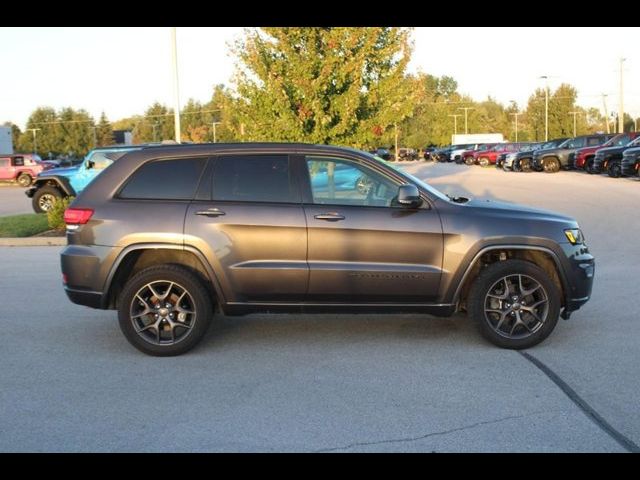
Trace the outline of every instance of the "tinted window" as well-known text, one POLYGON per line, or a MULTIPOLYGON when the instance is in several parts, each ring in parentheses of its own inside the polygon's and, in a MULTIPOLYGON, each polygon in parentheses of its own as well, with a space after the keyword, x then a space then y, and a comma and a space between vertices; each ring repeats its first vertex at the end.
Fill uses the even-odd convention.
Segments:
POLYGON ((200 175, 207 159, 201 158, 193 158, 191 159, 179 159, 155 161, 147 163, 135 172, 120 193, 120 198, 141 199, 153 199, 186 200, 192 199, 197 188, 200 175))
POLYGON ((212 175, 212 199, 219 201, 265 202, 288 203, 299 202, 299 196, 294 188, 290 173, 289 157, 285 155, 238 155, 218 158, 215 163, 212 175))
POLYGON ((397 193, 398 187, 395 183, 376 172, 354 162, 326 157, 307 157, 307 163, 311 184, 311 188, 314 204, 369 206, 391 206, 393 200, 397 193))
POLYGON ((599 145, 602 143, 603 139, 602 137, 589 137, 587 140, 587 146, 594 146, 599 145))
POLYGON ((14 157, 13 160, 13 165, 16 166, 24 166, 24 158, 22 157, 14 157))

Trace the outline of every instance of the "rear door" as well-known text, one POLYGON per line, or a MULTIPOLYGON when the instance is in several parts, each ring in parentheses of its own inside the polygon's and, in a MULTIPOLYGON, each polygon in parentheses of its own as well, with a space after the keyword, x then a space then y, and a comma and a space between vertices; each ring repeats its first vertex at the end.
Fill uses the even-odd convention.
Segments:
POLYGON ((189 206, 185 221, 185 242, 201 250, 213 266, 227 301, 244 303, 294 302, 303 301, 308 283, 306 222, 300 198, 299 186, 292 172, 289 156, 285 154, 236 154, 212 157, 196 200, 189 206))
POLYGON ((428 303, 436 298, 440 283, 443 245, 442 230, 438 212, 426 205, 421 208, 408 209, 393 204, 400 183, 361 161, 337 156, 312 155, 297 158, 302 163, 304 207, 308 227, 309 303, 428 303))

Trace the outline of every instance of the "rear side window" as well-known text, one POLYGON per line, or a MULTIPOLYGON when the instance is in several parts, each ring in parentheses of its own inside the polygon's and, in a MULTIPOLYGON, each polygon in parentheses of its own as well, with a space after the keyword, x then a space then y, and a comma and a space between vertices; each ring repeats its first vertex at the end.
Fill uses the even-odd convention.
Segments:
POLYGON ((129 199, 155 199, 178 200, 191 200, 195 193, 203 169, 206 162, 206 158, 191 158, 189 159, 178 159, 154 161, 145 164, 135 172, 121 191, 119 197, 129 199))
POLYGON ((605 138, 601 137, 589 137, 587 141, 587 146, 596 146, 601 144, 604 142, 605 138))
POLYGON ((16 166, 24 166, 24 157, 14 157, 13 161, 13 165, 16 166))
POLYGON ((282 203, 300 203, 299 195, 293 182, 288 155, 237 155, 220 157, 215 162, 212 175, 212 200, 219 201, 265 202, 282 203))

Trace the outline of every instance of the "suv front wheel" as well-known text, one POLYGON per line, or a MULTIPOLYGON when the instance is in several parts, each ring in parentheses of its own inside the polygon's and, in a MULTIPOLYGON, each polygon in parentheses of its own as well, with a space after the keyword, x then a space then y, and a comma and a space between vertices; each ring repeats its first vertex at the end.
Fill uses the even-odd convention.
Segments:
POLYGON ((137 349, 147 354, 157 356, 175 356, 189 351, 200 341, 207 331, 213 315, 212 300, 207 290, 196 276, 188 270, 178 265, 166 264, 144 269, 131 278, 126 284, 118 299, 118 315, 120 328, 128 341, 137 349))
POLYGON ((54 204, 62 198, 61 192, 56 188, 52 186, 43 186, 36 191, 32 198, 32 208, 37 213, 46 213, 53 208, 54 204))
POLYGON ((502 348, 517 349, 529 348, 543 341, 553 330, 557 323, 561 305, 559 292, 547 273, 535 264, 520 260, 506 260, 489 265, 477 277, 470 291, 468 299, 468 311, 479 328, 482 335, 492 343, 502 348))

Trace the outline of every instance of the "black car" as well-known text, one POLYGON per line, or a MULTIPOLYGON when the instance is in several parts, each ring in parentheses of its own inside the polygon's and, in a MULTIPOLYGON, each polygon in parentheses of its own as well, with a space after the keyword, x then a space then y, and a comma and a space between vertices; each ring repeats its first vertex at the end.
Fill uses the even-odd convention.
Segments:
POLYGON ((369 152, 383 159, 384 160, 390 161, 395 160, 395 159, 389 150, 381 147, 375 150, 369 152))
POLYGON ((621 164, 621 176, 636 176, 640 175, 639 171, 640 165, 640 147, 635 147, 626 149, 623 154, 621 164))
POLYGON ((220 143, 143 148, 125 155, 87 185, 66 211, 67 246, 60 252, 63 288, 71 302, 95 308, 117 310, 121 331, 132 345, 150 355, 178 355, 192 349, 205 335, 216 313, 239 315, 255 312, 416 312, 446 316, 465 311, 487 339, 502 348, 520 349, 535 346, 550 334, 561 317, 566 319, 590 299, 595 265, 576 219, 551 212, 507 203, 447 196, 407 173, 370 154, 353 149, 319 145, 276 143, 220 143))
POLYGON ((600 145, 606 142, 610 137, 604 134, 595 134, 593 135, 584 135, 575 137, 563 143, 557 147, 549 149, 543 149, 535 151, 533 157, 532 168, 536 171, 544 171, 548 173, 553 173, 557 172, 561 169, 569 169, 573 168, 574 157, 576 150, 586 147, 600 145))
POLYGON ((625 151, 640 146, 640 136, 623 146, 615 146, 603 148, 597 150, 593 161, 592 168, 593 172, 607 173, 611 177, 617 178, 622 175, 622 171, 621 162, 625 151))

